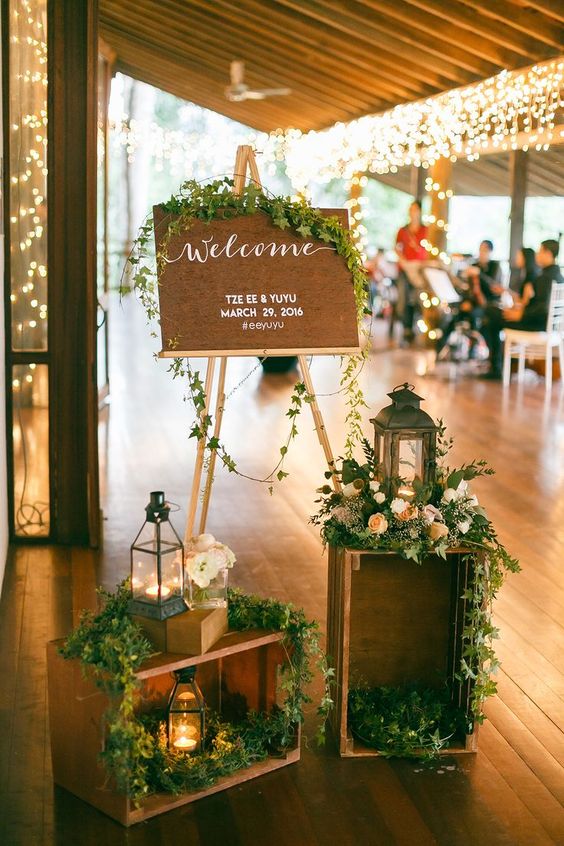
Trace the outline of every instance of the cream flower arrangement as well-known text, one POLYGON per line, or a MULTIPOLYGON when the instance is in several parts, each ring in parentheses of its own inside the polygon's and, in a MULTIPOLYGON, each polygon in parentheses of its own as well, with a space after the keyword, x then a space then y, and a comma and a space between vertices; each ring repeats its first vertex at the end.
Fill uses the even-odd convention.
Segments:
POLYGON ((212 534, 205 533, 191 539, 186 548, 185 570, 191 584, 202 590, 207 590, 219 574, 232 568, 236 561, 236 557, 230 548, 216 540, 212 534))

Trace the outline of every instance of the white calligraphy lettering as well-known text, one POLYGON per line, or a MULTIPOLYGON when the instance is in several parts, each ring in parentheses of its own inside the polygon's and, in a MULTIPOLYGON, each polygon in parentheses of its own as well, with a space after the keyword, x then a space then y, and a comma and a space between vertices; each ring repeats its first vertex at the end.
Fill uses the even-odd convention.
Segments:
POLYGON ((206 263, 209 258, 216 259, 224 256, 229 259, 238 256, 242 258, 259 257, 265 253, 273 257, 279 255, 283 257, 290 255, 294 257, 305 256, 310 256, 322 250, 335 251, 333 246, 317 246, 312 242, 285 244, 279 244, 275 242, 260 242, 253 244, 245 242, 238 244, 238 237, 236 233, 232 233, 223 246, 213 241, 214 236, 202 239, 198 247, 189 242, 185 243, 180 253, 175 257, 163 256, 165 262, 170 264, 178 262, 183 258, 190 262, 206 263))

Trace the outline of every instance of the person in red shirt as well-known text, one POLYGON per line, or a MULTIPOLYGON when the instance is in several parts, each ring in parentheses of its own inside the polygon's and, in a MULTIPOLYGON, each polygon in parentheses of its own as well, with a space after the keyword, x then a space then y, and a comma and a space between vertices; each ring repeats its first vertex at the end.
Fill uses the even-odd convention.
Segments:
POLYGON ((422 244, 428 234, 428 229, 421 221, 422 207, 420 201, 414 200, 409 207, 409 222, 398 230, 396 241, 396 251, 398 255, 398 266, 400 271, 397 282, 398 288, 398 298, 397 311, 402 320, 404 328, 404 338, 410 340, 413 336, 413 322, 415 310, 415 301, 414 290, 404 270, 404 263, 412 261, 426 261, 429 257, 427 250, 422 244))

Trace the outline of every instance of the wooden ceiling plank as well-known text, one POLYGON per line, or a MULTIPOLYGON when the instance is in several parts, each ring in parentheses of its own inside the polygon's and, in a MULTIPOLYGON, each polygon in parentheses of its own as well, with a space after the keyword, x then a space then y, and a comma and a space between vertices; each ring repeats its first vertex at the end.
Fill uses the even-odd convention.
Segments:
MULTIPOLYGON (((144 69, 162 74, 163 80, 168 79, 175 81, 171 92, 189 101, 195 102, 224 114, 228 114, 236 120, 241 120, 240 114, 251 115, 256 113, 256 119, 251 122, 245 121, 250 126, 268 131, 279 126, 286 127, 285 113, 276 106, 260 100, 260 109, 254 103, 252 112, 247 104, 230 103, 211 86, 207 74, 197 75, 203 72, 198 67, 189 75, 179 73, 179 67, 164 54, 150 50, 144 46, 133 50, 131 57, 127 53, 127 47, 131 48, 129 42, 122 45, 112 32, 112 39, 118 51, 118 63, 120 67, 127 66, 134 71, 133 77, 143 79, 144 69), (203 102, 199 92, 205 92, 208 99, 203 102)), ((311 113, 311 109, 306 105, 302 108, 296 108, 297 119, 304 115, 310 127, 315 123, 311 113)), ((104 31, 107 41, 110 33, 104 31)))
MULTIPOLYGON (((278 72, 279 66, 270 52, 263 47, 248 48, 243 43, 240 56, 243 60, 248 49, 255 60, 254 64, 248 64, 248 76, 252 79, 254 71, 259 87, 279 87, 286 84, 307 97, 309 92, 313 102, 337 103, 353 117, 361 109, 370 109, 381 106, 385 101, 378 101, 365 95, 355 97, 348 93, 350 89, 341 77, 341 87, 331 84, 329 79, 318 73, 313 79, 306 75, 308 85, 304 86, 304 74, 293 64, 278 72), (259 71, 263 68, 267 71, 262 77, 259 71)), ((177 26, 174 34, 159 34, 159 42, 173 49, 187 47, 195 54, 207 58, 219 68, 223 65, 225 76, 225 88, 229 79, 229 60, 225 42, 219 34, 215 39, 210 33, 203 33, 199 30, 184 30, 177 26)), ((135 32, 146 37, 152 42, 155 36, 154 22, 140 11, 137 15, 128 17, 135 32)), ((114 21, 123 27, 128 23, 122 16, 113 12, 105 15, 103 20, 110 25, 114 21)), ((335 76, 335 83, 339 81, 335 76)))
POLYGON ((531 8, 541 13, 546 16, 559 22, 564 23, 564 8, 561 0, 526 0, 526 5, 531 8))
MULTIPOLYGON (((401 4, 388 0, 378 0, 378 10, 391 18, 405 23, 409 26, 443 40, 463 44, 465 48, 481 58, 502 67, 512 67, 525 64, 536 48, 542 53, 550 53, 550 49, 545 44, 508 27, 491 18, 481 16, 478 12, 451 1, 445 13, 436 3, 434 15, 428 11, 430 5, 428 0, 405 0, 401 4)), ((372 0, 355 0, 356 4, 365 8, 373 6, 372 0)))
MULTIPOLYGON (((213 49, 206 46, 206 39, 202 36, 194 40, 188 36, 182 38, 159 35, 158 46, 154 41, 154 32, 150 25, 135 20, 135 36, 150 45, 168 48, 180 65, 185 54, 178 51, 186 47, 186 53, 202 60, 202 67, 209 66, 223 72, 221 92, 229 83, 229 62, 225 62, 225 54, 221 44, 215 44, 213 49)), ((315 83, 313 88, 303 86, 303 77, 291 73, 285 77, 276 76, 276 71, 261 63, 257 57, 255 76, 260 69, 268 68, 260 75, 260 87, 279 87, 286 84, 293 88, 293 95, 316 106, 323 103, 328 108, 336 104, 349 118, 354 117, 360 108, 370 108, 373 104, 368 100, 347 98, 343 99, 337 90, 330 94, 328 86, 324 90, 320 83, 315 83)), ((105 21, 108 26, 120 27, 123 33, 125 24, 114 14, 112 17, 106 16, 105 21)), ((249 76, 252 82, 252 72, 249 76)))
MULTIPOLYGON (((306 4, 298 0, 274 0, 279 4, 295 10, 303 16, 312 18, 322 24, 369 44, 376 50, 386 48, 399 58, 405 57, 414 60, 419 59, 423 76, 427 65, 447 75, 457 70, 471 74, 473 79, 486 77, 495 72, 496 66, 476 57, 452 44, 421 36, 411 30, 399 29, 392 20, 387 24, 385 19, 379 20, 378 26, 371 25, 366 15, 357 17, 350 13, 350 6, 347 12, 341 12, 332 4, 307 0, 306 4)), ((468 77, 462 77, 468 82, 468 77)))
MULTIPOLYGON (((102 28, 106 34, 106 38, 110 43, 117 44, 116 36, 120 37, 120 46, 118 50, 118 58, 127 55, 127 46, 134 47, 134 52, 145 49, 150 51, 153 56, 157 56, 163 60, 175 62, 178 72, 182 73, 191 68, 196 72, 204 74, 209 81, 214 80, 218 89, 212 88, 217 95, 222 98, 226 80, 220 68, 209 66, 204 69, 200 63, 194 61, 189 55, 183 54, 179 56, 172 50, 166 49, 145 40, 129 31, 124 31, 117 23, 103 23, 102 28)), ((310 110, 312 115, 326 116, 327 111, 319 108, 319 102, 311 102, 310 98, 306 96, 305 106, 310 110)), ((266 101, 255 101, 286 111, 285 104, 277 102, 273 98, 266 101)), ((342 117, 347 117, 348 113, 336 109, 342 117)), ((136 63, 130 59, 130 63, 136 63)))
POLYGON ((564 49, 564 28, 538 11, 531 11, 506 0, 495 0, 495 4, 488 0, 458 0, 458 2, 449 2, 447 14, 457 15, 461 4, 465 7, 467 20, 472 21, 483 31, 495 33, 497 38, 515 39, 514 31, 519 33, 524 47, 530 42, 529 54, 535 61, 550 58, 564 49), (551 48, 550 50, 541 50, 539 44, 530 43, 533 39, 551 48))
MULTIPOLYGON (((334 79, 344 85, 350 82, 356 90, 360 90, 374 97, 375 87, 365 70, 359 70, 357 65, 350 62, 347 57, 341 53, 327 51, 323 53, 316 52, 294 39, 283 41, 280 35, 279 48, 272 52, 272 33, 266 39, 262 29, 253 24, 252 18, 245 18, 245 24, 241 24, 239 10, 235 13, 232 7, 226 4, 233 17, 238 23, 238 31, 222 20, 218 21, 222 27, 234 33, 235 40, 244 44, 248 41, 250 50, 254 50, 256 44, 267 45, 271 53, 277 56, 281 67, 294 59, 305 72, 309 83, 311 77, 307 72, 334 79)), ((384 77, 378 79, 378 83, 384 90, 396 93, 398 89, 397 73, 384 73, 384 77)), ((402 95, 408 97, 419 96, 420 90, 431 90, 419 81, 415 83, 408 83, 402 95)), ((215 0, 216 10, 220 15, 223 11, 223 5, 219 0, 215 0)), ((371 69, 372 73, 379 68, 372 65, 371 69)), ((232 18, 226 16, 227 21, 232 18)))
MULTIPOLYGON (((326 28, 316 27, 315 23, 298 19, 299 15, 287 9, 275 9, 271 6, 268 12, 268 21, 265 20, 264 0, 245 0, 234 10, 231 0, 214 0, 214 12, 233 20, 239 28, 243 17, 248 25, 252 23, 262 39, 268 41, 275 29, 280 32, 288 45, 297 41, 309 46, 316 60, 320 60, 326 54, 336 61, 359 68, 367 75, 381 74, 386 68, 386 79, 398 84, 398 66, 397 59, 389 50, 381 49, 367 57, 365 47, 361 44, 356 45, 352 42, 350 51, 344 52, 342 37, 326 28)), ((404 85, 408 84, 421 88, 421 67, 407 59, 402 64, 402 80, 404 85)), ((427 70, 431 87, 443 90, 451 84, 453 77, 436 74, 427 70)), ((192 4, 198 0, 189 0, 192 4)))
MULTIPOLYGON (((385 80, 382 84, 387 90, 402 91, 401 98, 410 99, 428 95, 420 93, 426 89, 428 93, 441 83, 439 79, 434 79, 432 84, 426 85, 421 78, 421 69, 413 63, 407 62, 402 63, 402 78, 398 78, 397 61, 393 56, 382 53, 367 59, 365 49, 362 45, 348 54, 343 51, 342 39, 331 33, 317 34, 315 38, 307 37, 307 31, 313 27, 303 27, 301 31, 294 31, 288 36, 288 21, 278 24, 286 39, 286 49, 295 41, 309 45, 313 63, 322 62, 325 53, 345 69, 355 67, 364 74, 364 79, 377 78, 385 80), (324 43, 319 44, 320 38, 324 43)), ((224 19, 232 20, 235 25, 235 37, 239 40, 246 35, 244 27, 252 27, 262 41, 268 43, 274 29, 272 17, 265 24, 264 7, 261 2, 245 2, 244 6, 234 9, 233 4, 224 0, 215 0, 214 5, 215 12, 218 16, 217 23, 218 27, 225 26, 224 19)), ((286 13, 282 12, 278 17, 283 21, 286 13)))

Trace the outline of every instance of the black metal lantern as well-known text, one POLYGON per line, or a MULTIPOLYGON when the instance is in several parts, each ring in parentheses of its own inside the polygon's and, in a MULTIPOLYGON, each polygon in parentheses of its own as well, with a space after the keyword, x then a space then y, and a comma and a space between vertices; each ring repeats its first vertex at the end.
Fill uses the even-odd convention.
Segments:
POLYGON ((167 712, 167 723, 168 745, 171 750, 192 754, 196 754, 203 751, 205 731, 205 705, 203 696, 195 678, 195 667, 189 667, 173 672, 176 680, 170 697, 167 712))
POLYGON ((129 607, 131 613, 158 620, 163 620, 188 610, 184 598, 184 550, 182 542, 169 520, 170 507, 165 500, 164 491, 155 491, 150 493, 150 501, 146 508, 146 519, 131 548, 131 590, 132 596, 129 607))
POLYGON ((416 479, 426 485, 434 480, 436 464, 436 441, 438 428, 432 418, 424 411, 420 409, 421 398, 413 392, 413 386, 405 383, 387 395, 392 399, 392 404, 382 409, 372 421, 375 429, 375 452, 379 467, 380 482, 384 484, 386 495, 397 495, 409 498, 415 494, 414 484, 416 479))

